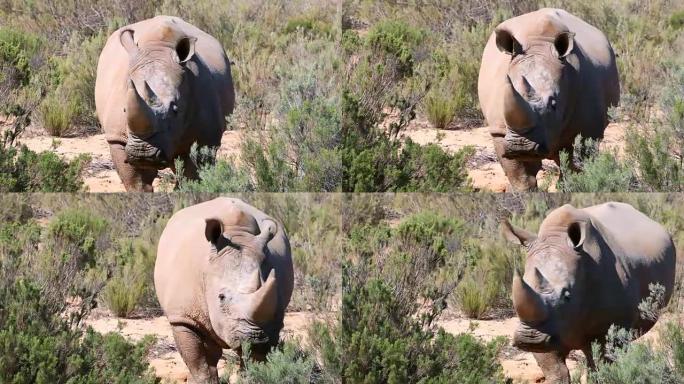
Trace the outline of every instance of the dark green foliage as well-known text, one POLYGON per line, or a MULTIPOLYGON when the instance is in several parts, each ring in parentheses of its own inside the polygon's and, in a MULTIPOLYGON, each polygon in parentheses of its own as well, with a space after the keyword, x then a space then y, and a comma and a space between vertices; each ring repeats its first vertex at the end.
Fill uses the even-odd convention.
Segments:
POLYGON ((632 189, 631 185, 636 181, 632 170, 620 161, 617 156, 608 152, 598 152, 598 143, 588 139, 582 143, 580 136, 576 138, 574 146, 576 151, 584 154, 581 165, 581 172, 576 172, 571 165, 572 159, 563 151, 560 157, 560 169, 562 177, 558 180, 557 187, 559 192, 611 192, 628 191, 632 189))
POLYGON ((68 211, 54 219, 41 237, 41 228, 26 214, 0 224, 0 382, 10 384, 93 383, 158 383, 148 368, 146 357, 152 344, 150 339, 134 344, 128 342, 119 334, 100 335, 90 330, 85 331, 79 323, 92 309, 93 291, 88 289, 97 256, 105 244, 107 225, 103 220, 82 212, 68 211))
POLYGON ((344 382, 365 383, 492 383, 503 382, 501 368, 496 359, 503 341, 499 340, 484 344, 468 334, 454 336, 439 329, 435 329, 425 322, 425 317, 408 308, 414 306, 403 301, 383 279, 375 278, 360 281, 352 269, 346 269, 343 275, 344 285, 341 324, 331 331, 320 325, 314 328, 315 343, 322 354, 325 369, 342 378, 344 382))
POLYGON ((82 172, 89 158, 83 155, 72 160, 63 160, 57 154, 48 151, 37 153, 30 150, 25 146, 15 147, 0 144, 0 192, 76 192, 83 189, 82 172))
POLYGON ((485 344, 468 335, 452 336, 433 324, 445 307, 444 299, 459 281, 464 266, 458 250, 467 231, 462 222, 430 212, 424 212, 407 217, 395 227, 360 225, 350 231, 350 247, 352 258, 359 261, 344 265, 342 275, 342 305, 339 323, 329 328, 319 323, 312 329, 310 338, 323 361, 323 369, 334 377, 340 377, 342 382, 367 383, 503 383, 502 370, 496 359, 502 344, 501 339, 485 344))
POLYGON ((449 192, 466 191, 469 187, 469 181, 465 167, 467 161, 472 155, 474 151, 470 146, 458 151, 453 155, 448 153, 436 144, 421 146, 408 139, 403 143, 385 136, 377 136, 374 141, 366 141, 365 139, 349 137, 343 156, 346 173, 342 190, 353 192, 449 192))
POLYGON ((121 335, 115 334, 100 335, 90 330, 84 333, 78 329, 73 328, 59 313, 55 313, 43 298, 43 293, 37 285, 27 280, 20 279, 0 283, 0 364, 0 382, 11 384, 94 383, 155 383, 160 382, 149 372, 145 357, 151 345, 149 339, 136 344, 129 343, 121 335))
POLYGON ((241 373, 237 383, 244 384, 320 384, 332 382, 328 378, 324 377, 316 365, 315 357, 310 352, 303 350, 294 343, 288 341, 281 344, 267 355, 267 362, 255 362, 247 361, 245 371, 241 373))
POLYGON ((366 37, 366 43, 375 54, 386 55, 385 60, 395 60, 399 77, 412 76, 414 69, 414 57, 421 44, 424 42, 426 36, 424 31, 417 29, 401 21, 393 20, 387 20, 379 23, 373 26, 366 37))
POLYGON ((9 87, 16 86, 25 86, 29 83, 32 73, 32 62, 37 56, 42 44, 41 40, 36 36, 9 28, 4 27, 0 27, 0 70, 0 85, 5 85, 9 87))

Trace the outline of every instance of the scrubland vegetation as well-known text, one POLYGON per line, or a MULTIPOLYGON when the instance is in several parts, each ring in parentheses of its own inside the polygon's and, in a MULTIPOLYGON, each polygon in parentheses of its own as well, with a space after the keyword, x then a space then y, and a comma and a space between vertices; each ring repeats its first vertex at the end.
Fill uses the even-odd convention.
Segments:
MULTIPOLYGON (((572 175, 558 185, 559 191, 609 191, 613 190, 680 191, 684 183, 683 84, 682 61, 684 7, 677 0, 638 1, 634 0, 578 1, 433 1, 420 3, 355 0, 335 2, 319 1, 239 0, 227 7, 214 0, 170 0, 109 2, 94 0, 85 8, 73 2, 47 1, 28 2, 5 0, 0 8, 0 113, 10 121, 32 122, 54 136, 80 135, 101 130, 94 113, 93 92, 97 59, 108 35, 118 27, 160 14, 178 15, 218 38, 233 62, 232 70, 238 96, 237 107, 228 127, 244 132, 238 159, 224 159, 204 165, 200 183, 187 181, 185 190, 218 191, 418 191, 443 192, 469 190, 465 167, 474 150, 465 146, 452 154, 435 144, 422 146, 398 137, 410 124, 427 119, 433 127, 453 129, 483 125, 476 87, 482 51, 492 28, 507 18, 545 6, 562 7, 605 31, 617 54, 622 89, 621 106, 610 115, 627 130, 625 154, 601 153, 573 160, 588 172, 572 175), (597 171, 616 168, 614 177, 597 171)), ((6 143, 2 157, 18 157, 6 143)), ((14 189, 32 189, 15 182, 14 189)), ((82 163, 71 165, 78 171, 82 163)))
MULTIPOLYGON (((459 315, 478 320, 513 317, 509 296, 513 268, 523 266, 523 250, 507 243, 499 234, 499 219, 507 217, 516 225, 535 232, 548 210, 568 202, 581 207, 609 200, 626 201, 661 223, 673 234, 678 250, 684 243, 684 213, 679 195, 649 194, 462 195, 458 196, 421 194, 327 195, 252 194, 243 198, 283 222, 291 239, 295 269, 295 290, 288 311, 311 311, 325 315, 310 325, 307 342, 286 338, 265 363, 250 363, 239 376, 243 383, 275 383, 292 376, 294 383, 383 382, 444 382, 481 383, 505 382, 498 356, 508 341, 499 338, 485 343, 469 334, 451 335, 440 328, 439 320, 459 315)), ((212 195, 190 193, 179 195, 6 195, 1 197, 0 244, 0 346, 13 353, 0 353, 0 377, 9 382, 65 382, 67 377, 83 378, 81 382, 100 382, 92 378, 111 377, 111 382, 155 382, 146 359, 155 342, 149 338, 135 344, 115 334, 101 335, 86 329, 84 321, 95 307, 105 308, 118 317, 160 315, 151 281, 158 237, 171 214, 178 209, 207 199, 212 195)), ((656 365, 634 365, 645 352, 659 358, 653 362, 679 373, 683 345, 675 325, 667 325, 665 343, 620 346, 615 363, 602 365, 592 380, 598 384, 616 370, 641 377, 656 365)), ((684 307, 681 259, 676 291, 666 312, 680 315, 684 307)))
MULTIPOLYGON (((413 121, 427 120, 435 128, 459 129, 484 124, 477 97, 477 80, 483 48, 495 26, 508 18, 545 7, 563 8, 602 30, 607 36, 616 52, 622 92, 620 107, 611 112, 612 121, 624 125, 626 142, 624 154, 591 151, 580 158, 566 159, 560 171, 569 176, 558 183, 557 190, 567 192, 654 191, 682 191, 684 187, 684 127, 683 123, 684 97, 681 50, 684 45, 684 5, 679 1, 661 0, 647 2, 626 0, 591 1, 537 0, 513 1, 452 1, 402 2, 347 0, 342 21, 342 50, 347 64, 346 81, 343 86, 343 104, 348 115, 358 120, 353 126, 362 132, 386 132, 390 139, 413 121), (569 165, 572 160, 585 170, 582 174, 571 174, 569 165)), ((460 183, 452 181, 453 189, 460 183)))

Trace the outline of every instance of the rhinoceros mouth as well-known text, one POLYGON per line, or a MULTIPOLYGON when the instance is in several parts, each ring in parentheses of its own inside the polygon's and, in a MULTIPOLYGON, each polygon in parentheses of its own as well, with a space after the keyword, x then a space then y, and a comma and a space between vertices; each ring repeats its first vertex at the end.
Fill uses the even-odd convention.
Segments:
POLYGON ((531 352, 537 352, 539 353, 548 352, 555 349, 557 345, 557 341, 553 336, 522 323, 515 331, 513 339, 513 346, 524 351, 531 352))
POLYGON ((232 331, 229 340, 224 340, 229 348, 233 349, 238 348, 244 343, 247 343, 258 350, 267 349, 277 344, 279 340, 279 332, 281 327, 275 326, 265 327, 261 327, 249 320, 245 319, 239 319, 237 328, 232 331))
POLYGON ((134 135, 129 133, 127 142, 125 146, 126 162, 137 168, 158 169, 162 169, 169 166, 169 161, 165 153, 158 145, 154 144, 154 136, 144 140, 134 135))
POLYGON ((508 129, 503 139, 505 140, 503 158, 524 160, 525 159, 540 159, 548 157, 548 152, 545 146, 516 133, 508 129))

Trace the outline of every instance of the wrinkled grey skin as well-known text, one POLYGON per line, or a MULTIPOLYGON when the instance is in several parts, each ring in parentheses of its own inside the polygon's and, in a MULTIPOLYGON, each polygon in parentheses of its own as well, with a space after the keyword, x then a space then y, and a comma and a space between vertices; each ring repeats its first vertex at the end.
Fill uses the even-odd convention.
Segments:
POLYGON ((541 159, 551 159, 559 163, 559 152, 565 150, 572 156, 574 139, 578 134, 585 138, 600 139, 608 122, 607 110, 619 102, 619 80, 613 51, 605 36, 596 28, 563 10, 546 8, 506 20, 495 28, 484 50, 478 81, 478 94, 481 108, 489 126, 497 155, 504 171, 514 190, 526 191, 537 189, 536 175, 541 168, 541 159))
POLYGON ((654 325, 653 321, 641 317, 638 308, 639 303, 649 296, 649 284, 657 283, 665 287, 664 307, 668 302, 674 287, 676 253, 672 239, 664 228, 627 204, 619 203, 608 203, 581 209, 566 205, 551 212, 542 223, 538 235, 513 227, 507 221, 503 227, 504 234, 509 240, 528 248, 523 277, 515 272, 512 293, 513 304, 521 322, 513 337, 513 346, 533 353, 548 383, 571 383, 565 360, 571 350, 583 350, 590 367, 595 367, 590 345, 595 342, 603 345, 608 329, 612 325, 645 333, 654 325))
POLYGON ((196 383, 218 383, 217 365, 224 349, 232 349, 240 354, 243 343, 251 344, 251 358, 262 361, 269 349, 278 343, 285 312, 293 290, 294 276, 289 242, 281 224, 262 212, 237 199, 220 198, 186 208, 173 215, 160 237, 154 275, 156 292, 161 306, 172 327, 175 341, 181 355, 196 383))
POLYGON ((192 145, 218 147, 225 127, 225 117, 233 112, 235 98, 229 62, 221 45, 210 35, 176 17, 160 16, 120 28, 109 37, 98 62, 95 96, 98 117, 104 129, 115 167, 127 191, 150 191, 158 170, 169 166, 173 168, 176 157, 184 160, 185 177, 197 178, 196 170, 188 156, 192 145))

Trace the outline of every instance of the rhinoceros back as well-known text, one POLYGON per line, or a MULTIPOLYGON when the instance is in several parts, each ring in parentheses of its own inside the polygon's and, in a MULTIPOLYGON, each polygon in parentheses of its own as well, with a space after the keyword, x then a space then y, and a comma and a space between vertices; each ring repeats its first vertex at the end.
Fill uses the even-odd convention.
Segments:
POLYGON ((616 260, 625 270, 625 287, 634 289, 636 304, 649 295, 648 284, 654 282, 658 282, 666 288, 666 299, 668 301, 673 289, 675 274, 675 251, 672 239, 668 232, 662 226, 628 204, 612 202, 582 209, 589 214, 594 226, 600 232, 602 237, 615 256, 616 260))
POLYGON ((127 137, 126 116, 124 110, 129 74, 129 55, 120 43, 120 32, 129 28, 134 31, 134 38, 137 43, 141 39, 154 39, 155 33, 168 27, 184 35, 197 38, 195 49, 195 59, 202 70, 191 76, 194 83, 191 99, 199 108, 194 121, 189 122, 190 128, 196 132, 194 139, 201 142, 214 141, 213 145, 217 146, 220 142, 221 134, 225 128, 225 117, 232 112, 234 105, 234 93, 229 61, 222 46, 215 38, 177 17, 159 16, 123 27, 113 33, 108 39, 98 61, 95 96, 97 114, 105 132, 106 138, 109 142, 126 143, 127 137))

